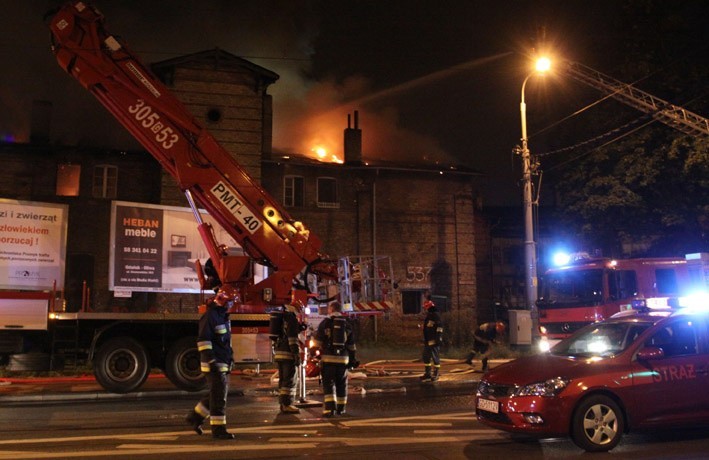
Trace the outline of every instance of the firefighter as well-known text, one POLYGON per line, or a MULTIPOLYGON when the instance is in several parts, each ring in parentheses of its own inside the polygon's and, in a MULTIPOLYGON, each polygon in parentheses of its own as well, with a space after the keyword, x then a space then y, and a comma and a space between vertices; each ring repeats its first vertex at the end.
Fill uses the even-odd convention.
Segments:
POLYGON ((473 359, 477 354, 479 359, 481 359, 483 372, 488 371, 488 357, 491 345, 504 337, 506 328, 505 323, 501 321, 485 323, 479 326, 474 333, 473 351, 467 356, 466 361, 467 365, 473 365, 473 359))
POLYGON ((348 378, 348 370, 357 368, 360 364, 356 359, 356 347, 352 326, 346 317, 342 315, 342 305, 335 300, 328 305, 328 317, 323 320, 318 327, 314 340, 315 346, 321 350, 321 376, 324 396, 323 417, 331 417, 335 414, 342 415, 346 413, 348 378))
POLYGON ((440 346, 442 342, 443 330, 441 318, 433 301, 428 300, 424 302, 423 307, 426 313, 423 326, 423 338, 424 344, 422 356, 423 362, 425 366, 425 372, 420 378, 421 382, 429 381, 433 382, 439 380, 440 362, 440 346))
POLYGON ((205 373, 209 387, 209 392, 194 408, 185 419, 199 435, 203 434, 201 426, 205 419, 209 418, 212 435, 215 439, 230 440, 236 438, 233 434, 228 432, 226 428, 226 407, 229 382, 229 375, 233 361, 233 356, 231 344, 231 327, 229 317, 229 308, 236 297, 236 291, 231 286, 225 285, 220 288, 214 297, 208 300, 206 312, 200 318, 197 344, 200 355, 201 372, 205 373))
POLYGON ((297 369, 300 364, 300 352, 298 338, 301 329, 297 314, 299 310, 295 305, 287 305, 283 308, 272 312, 270 318, 270 335, 274 351, 274 359, 277 363, 279 376, 279 396, 280 412, 284 414, 295 414, 301 411, 293 405, 296 394, 296 375, 297 369))

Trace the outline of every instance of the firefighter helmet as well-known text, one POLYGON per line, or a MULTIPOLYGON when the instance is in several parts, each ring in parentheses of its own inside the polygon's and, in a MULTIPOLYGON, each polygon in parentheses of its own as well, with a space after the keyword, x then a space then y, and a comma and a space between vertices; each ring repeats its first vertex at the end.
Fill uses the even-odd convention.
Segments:
POLYGON ((238 292, 233 286, 227 285, 222 285, 219 289, 216 295, 215 300, 222 301, 234 301, 238 296, 238 292))
POLYGON ((497 333, 500 334, 504 334, 506 329, 505 323, 501 321, 498 321, 496 324, 495 328, 497 333))
POLYGON ((430 309, 431 307, 435 306, 434 302, 430 300, 428 300, 424 302, 423 307, 426 310, 430 309))
POLYGON ((320 368, 320 364, 319 359, 311 356, 305 364, 306 376, 311 378, 318 377, 320 374, 321 369, 320 368))

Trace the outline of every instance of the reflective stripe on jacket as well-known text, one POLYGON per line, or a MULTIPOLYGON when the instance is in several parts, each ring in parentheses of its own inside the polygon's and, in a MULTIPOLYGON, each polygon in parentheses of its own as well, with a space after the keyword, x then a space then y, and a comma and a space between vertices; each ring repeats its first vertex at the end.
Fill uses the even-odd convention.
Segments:
POLYGON ((202 372, 209 372, 212 364, 216 366, 220 372, 228 372, 233 361, 233 355, 231 343, 231 326, 227 307, 220 306, 211 301, 207 306, 207 310, 199 320, 198 339, 197 345, 200 355, 200 367, 202 372))
POLYGON ((435 346, 439 344, 442 338, 443 329, 440 316, 435 306, 428 309, 424 322, 423 329, 424 343, 429 346, 435 346))
POLYGON ((291 361, 300 356, 298 336, 300 332, 300 325, 296 314, 297 310, 291 306, 286 306, 283 316, 283 329, 280 335, 276 340, 274 351, 274 359, 277 361, 291 361))
POLYGON ((335 317, 342 317, 341 313, 335 312, 321 322, 314 338, 315 346, 321 349, 322 352, 321 357, 322 363, 338 364, 347 365, 349 362, 349 357, 356 352, 356 347, 351 323, 348 321, 345 322, 345 344, 344 349, 332 346, 332 330, 333 322, 335 317))

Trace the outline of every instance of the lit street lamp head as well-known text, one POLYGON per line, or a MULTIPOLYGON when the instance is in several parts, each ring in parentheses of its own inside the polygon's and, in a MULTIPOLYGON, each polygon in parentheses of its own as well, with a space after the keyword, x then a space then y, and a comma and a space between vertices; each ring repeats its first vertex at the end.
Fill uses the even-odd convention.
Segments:
POLYGON ((541 57, 536 61, 535 66, 535 70, 538 72, 543 73, 549 71, 551 68, 551 60, 547 57, 541 57))

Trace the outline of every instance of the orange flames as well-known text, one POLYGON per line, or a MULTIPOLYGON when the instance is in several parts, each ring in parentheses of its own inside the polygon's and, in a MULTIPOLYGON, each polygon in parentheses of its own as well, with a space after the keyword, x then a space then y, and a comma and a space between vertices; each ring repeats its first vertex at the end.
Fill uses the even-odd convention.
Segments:
POLYGON ((311 149, 311 152, 313 152, 318 160, 324 162, 330 162, 342 164, 344 161, 335 154, 329 154, 327 148, 320 146, 316 146, 311 149))

